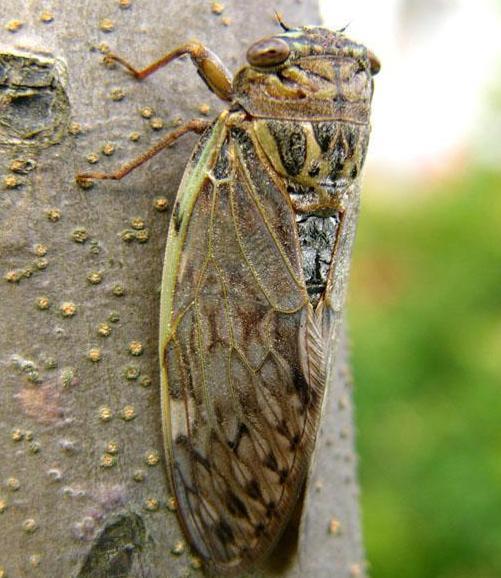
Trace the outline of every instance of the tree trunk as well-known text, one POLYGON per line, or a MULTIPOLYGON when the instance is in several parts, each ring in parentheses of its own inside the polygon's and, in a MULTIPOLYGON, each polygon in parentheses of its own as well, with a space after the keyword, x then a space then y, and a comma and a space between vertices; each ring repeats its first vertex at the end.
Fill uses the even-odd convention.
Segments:
MULTIPOLYGON (((142 67, 187 39, 197 38, 216 51, 231 71, 236 69, 251 41, 277 30, 269 2, 261 0, 245 4, 228 0, 221 15, 212 2, 156 0, 85 0, 81 1, 0 0, 0 260, 1 376, 0 401, 0 496, 1 528, 0 577, 38 576, 92 578, 117 577, 169 578, 200 574, 172 511, 162 454, 157 347, 159 287, 170 208, 195 137, 188 136, 120 182, 102 183, 87 191, 75 186, 74 174, 91 168, 108 172, 136 156, 181 120, 216 113, 222 106, 197 77, 189 61, 177 61, 140 84, 119 68, 109 69, 100 62, 107 46, 142 67)), ((331 385, 315 464, 308 483, 297 556, 280 543, 287 565, 276 560, 255 572, 255 576, 335 578, 364 575, 358 513, 351 403, 351 383, 343 360, 331 385)), ((283 13, 285 21, 295 25, 319 23, 315 0, 277 0, 272 6, 283 13)))

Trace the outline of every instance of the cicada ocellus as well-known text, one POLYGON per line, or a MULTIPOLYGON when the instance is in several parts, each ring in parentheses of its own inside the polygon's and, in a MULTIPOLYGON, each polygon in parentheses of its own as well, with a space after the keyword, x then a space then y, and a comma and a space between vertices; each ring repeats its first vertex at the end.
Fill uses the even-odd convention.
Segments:
POLYGON ((107 57, 124 65, 138 78, 143 78, 179 56, 189 54, 208 87, 231 105, 211 123, 194 119, 173 132, 148 153, 116 173, 79 175, 80 182, 95 178, 120 178, 187 131, 203 133, 186 169, 174 205, 167 241, 161 296, 159 353, 161 368, 163 433, 171 483, 175 492, 180 523, 190 542, 213 575, 238 575, 269 552, 285 528, 302 488, 316 438, 325 390, 328 358, 334 353, 342 313, 359 202, 359 178, 367 148, 374 75, 380 66, 373 54, 341 33, 318 27, 284 28, 283 32, 255 43, 247 52, 248 63, 232 79, 217 57, 196 41, 182 46, 140 72, 115 55, 107 57))

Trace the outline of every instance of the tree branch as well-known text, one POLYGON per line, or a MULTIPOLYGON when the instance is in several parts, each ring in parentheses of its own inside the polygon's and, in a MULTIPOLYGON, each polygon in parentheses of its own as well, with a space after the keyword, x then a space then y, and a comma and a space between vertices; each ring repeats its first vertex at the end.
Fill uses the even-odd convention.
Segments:
MULTIPOLYGON (((111 171, 137 156, 182 120, 218 111, 222 105, 206 88, 188 63, 181 60, 141 83, 127 76, 121 68, 107 69, 101 62, 106 45, 138 66, 145 66, 180 43, 195 38, 212 48, 229 68, 235 71, 251 41, 277 30, 268 2, 261 0, 244 4, 228 0, 221 15, 212 12, 210 2, 158 0, 51 2, 50 13, 30 0, 2 0, 0 11, 0 168, 0 251, 2 279, 0 285, 0 366, 2 378, 0 393, 0 510, 2 518, 0 567, 9 578, 37 575, 60 577, 178 577, 195 574, 197 565, 184 542, 169 495, 162 455, 157 348, 159 287, 170 208, 195 137, 189 135, 120 182, 102 183, 87 191, 76 187, 74 177, 78 171, 111 171)), ((344 364, 340 364, 322 429, 317 460, 307 492, 307 513, 300 539, 301 567, 295 559, 281 575, 344 578, 361 562, 362 552, 358 519, 350 387, 344 364)), ((288 23, 299 25, 319 22, 314 0, 274 2, 288 23)), ((269 568, 256 572, 256 576, 276 576, 269 568)))

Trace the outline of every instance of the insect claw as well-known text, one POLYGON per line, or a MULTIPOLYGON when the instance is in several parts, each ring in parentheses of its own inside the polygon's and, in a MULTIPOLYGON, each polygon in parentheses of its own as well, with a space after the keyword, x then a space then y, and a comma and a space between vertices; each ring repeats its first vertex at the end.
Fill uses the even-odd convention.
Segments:
POLYGON ((111 54, 107 54, 102 58, 102 62, 106 67, 111 68, 115 68, 116 66, 116 62, 112 55, 111 54))
POLYGON ((137 78, 139 77, 140 73, 132 66, 125 60, 119 56, 112 53, 108 53, 103 57, 102 61, 106 66, 115 68, 116 64, 119 64, 126 69, 133 76, 137 78))
POLYGON ((76 175, 75 180, 78 186, 85 189, 91 188, 94 184, 94 179, 91 177, 87 175, 83 174, 80 174, 76 175))

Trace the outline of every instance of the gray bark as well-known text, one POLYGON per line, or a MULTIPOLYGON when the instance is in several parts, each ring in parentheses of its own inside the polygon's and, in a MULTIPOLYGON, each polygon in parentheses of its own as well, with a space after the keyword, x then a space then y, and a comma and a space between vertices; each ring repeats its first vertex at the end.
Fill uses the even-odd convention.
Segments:
MULTIPOLYGON (((1 527, 0 576, 15 578, 27 576, 74 577, 177 577, 199 575, 173 512, 169 511, 169 493, 162 456, 157 348, 159 286, 169 214, 154 207, 155 198, 173 199, 195 137, 188 136, 119 183, 100 184, 87 191, 75 186, 74 174, 90 169, 86 157, 94 152, 99 162, 92 168, 109 171, 138 155, 179 120, 200 116, 199 105, 208 104, 213 114, 222 107, 196 75, 189 61, 176 62, 141 84, 117 69, 109 70, 101 64, 102 42, 137 65, 146 65, 186 39, 197 38, 215 50, 230 69, 235 71, 251 41, 277 30, 268 1, 245 3, 227 1, 222 15, 213 14, 210 1, 131 0, 130 7, 121 10, 118 0, 51 0, 2 0, 0 7, 0 318, 2 322, 0 336, 0 507, 1 527), (139 111, 149 106, 165 125, 157 133, 139 111), (106 17, 114 24, 111 32, 102 31, 106 17), (48 7, 54 20, 40 19, 48 7), (132 131, 141 134, 138 142, 129 139, 132 131)), ((315 465, 309 481, 297 556, 292 555, 288 565, 261 568, 255 576, 335 578, 364 575, 357 501, 350 379, 343 361, 331 388, 315 465)), ((273 5, 292 24, 319 23, 315 1, 276 0, 273 5)))

